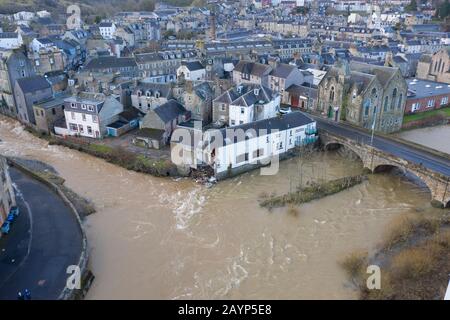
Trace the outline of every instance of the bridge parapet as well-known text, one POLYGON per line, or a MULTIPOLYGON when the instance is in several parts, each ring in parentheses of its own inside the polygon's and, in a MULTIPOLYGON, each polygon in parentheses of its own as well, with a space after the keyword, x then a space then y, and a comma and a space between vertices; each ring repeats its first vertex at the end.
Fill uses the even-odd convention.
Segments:
POLYGON ((352 139, 335 135, 326 131, 319 132, 321 142, 326 150, 332 145, 340 145, 354 152, 361 160, 365 169, 374 174, 384 167, 396 167, 405 172, 409 172, 416 176, 427 185, 431 193, 432 198, 431 202, 433 206, 440 207, 450 207, 450 178, 427 168, 420 164, 413 163, 373 147, 365 143, 356 141, 352 139))

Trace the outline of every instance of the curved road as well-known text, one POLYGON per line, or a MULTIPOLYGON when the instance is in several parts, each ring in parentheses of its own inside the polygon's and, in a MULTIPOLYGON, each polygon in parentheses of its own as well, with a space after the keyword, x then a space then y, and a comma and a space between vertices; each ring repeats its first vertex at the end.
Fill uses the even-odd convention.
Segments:
POLYGON ((72 212, 58 195, 45 185, 24 174, 11 166, 10 171, 11 178, 16 188, 16 199, 21 213, 11 228, 10 234, 3 236, 0 240, 0 299, 17 299, 17 292, 29 289, 33 299, 57 299, 65 286, 67 277, 66 270, 68 266, 77 264, 82 250, 82 236, 77 220, 72 212))
MULTIPOLYGON (((450 157, 445 157, 430 153, 406 144, 380 136, 374 135, 373 146, 378 149, 413 163, 417 164, 421 164, 425 167, 431 170, 444 175, 450 178, 450 157)), ((318 128, 340 136, 352 139, 358 142, 363 142, 369 145, 370 143, 371 135, 363 130, 359 130, 351 126, 340 123, 339 124, 308 114, 310 116, 315 120, 316 120, 318 128)), ((449 141, 442 141, 442 143, 450 143, 449 141)))

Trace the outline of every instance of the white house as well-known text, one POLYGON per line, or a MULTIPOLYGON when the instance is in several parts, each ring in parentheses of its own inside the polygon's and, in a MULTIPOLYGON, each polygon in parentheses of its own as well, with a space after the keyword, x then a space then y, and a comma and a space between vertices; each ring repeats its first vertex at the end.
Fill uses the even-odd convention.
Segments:
POLYGON ((204 80, 206 77, 206 68, 198 61, 192 61, 188 62, 186 61, 182 61, 180 67, 178 67, 177 72, 177 78, 178 78, 183 75, 185 79, 191 81, 195 81, 204 80))
POLYGON ((54 46, 54 42, 51 39, 47 38, 36 38, 31 41, 30 46, 33 52, 38 52, 42 49, 47 49, 53 46, 54 46))
POLYGON ((241 95, 229 104, 229 113, 228 117, 230 126, 245 124, 255 121, 261 120, 273 117, 275 117, 280 107, 281 98, 279 94, 267 88, 260 85, 252 85, 244 86, 242 85, 237 87, 237 92, 241 95))
POLYGON ((0 33, 0 48, 5 49, 15 49, 20 47, 23 43, 22 37, 20 33, 10 32, 4 32, 0 33))
MULTIPOLYGON (((316 122, 303 113, 297 112, 292 112, 285 115, 249 123, 238 126, 221 129, 211 129, 199 135, 203 138, 198 141, 194 138, 190 139, 186 133, 186 129, 181 126, 176 129, 172 136, 172 160, 176 165, 195 168, 199 165, 207 165, 213 168, 217 179, 222 178, 269 164, 273 156, 281 157, 287 152, 297 146, 307 145, 316 141, 316 122)), ((197 135, 192 131, 191 137, 195 137, 197 135)))
POLYGON ((114 23, 110 22, 101 22, 99 25, 99 29, 101 36, 105 39, 113 39, 114 35, 114 34, 116 31, 116 27, 114 23))
POLYGON ((76 96, 70 97, 64 100, 64 110, 67 132, 68 135, 76 135, 93 138, 101 138, 106 135, 107 131, 106 127, 119 119, 119 115, 123 110, 123 105, 119 102, 118 97, 112 95, 108 96, 100 93, 91 93, 83 92, 76 96))

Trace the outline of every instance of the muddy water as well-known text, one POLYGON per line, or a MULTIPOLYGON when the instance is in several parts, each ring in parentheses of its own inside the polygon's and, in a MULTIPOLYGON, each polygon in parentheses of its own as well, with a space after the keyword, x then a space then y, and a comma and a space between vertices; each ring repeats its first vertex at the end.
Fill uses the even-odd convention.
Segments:
POLYGON ((96 278, 87 299, 134 298, 188 299, 209 298, 338 299, 355 298, 355 292, 346 285, 345 276, 336 262, 348 252, 360 248, 373 250, 381 238, 382 230, 395 215, 420 209, 430 211, 428 192, 401 178, 390 175, 374 175, 366 182, 349 190, 298 207, 299 214, 295 216, 288 214, 285 208, 270 212, 258 206, 258 199, 262 193, 282 193, 309 179, 329 179, 360 172, 362 168, 358 161, 345 159, 337 153, 316 153, 302 165, 297 158, 282 162, 279 174, 275 176, 262 176, 256 171, 222 182, 208 189, 187 179, 175 180, 156 178, 128 171, 87 155, 57 146, 51 146, 25 132, 17 123, 0 117, 0 153, 40 160, 52 165, 66 180, 66 184, 80 194, 93 200, 99 212, 87 218, 85 223, 91 252, 91 266, 96 278))
POLYGON ((425 128, 410 130, 403 132, 398 134, 399 137, 416 143, 421 144, 439 151, 445 152, 450 154, 450 125, 443 125, 441 126, 429 127, 425 128))

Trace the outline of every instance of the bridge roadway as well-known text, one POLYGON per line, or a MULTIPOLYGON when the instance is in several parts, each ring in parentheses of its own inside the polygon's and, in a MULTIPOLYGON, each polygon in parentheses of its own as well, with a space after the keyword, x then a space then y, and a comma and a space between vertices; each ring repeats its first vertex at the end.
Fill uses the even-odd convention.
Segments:
MULTIPOLYGON (((450 156, 446 157, 417 148, 411 145, 402 143, 396 140, 392 140, 388 138, 374 134, 373 147, 387 153, 419 165, 448 177, 450 177, 450 156)), ((371 134, 363 130, 344 124, 334 122, 309 114, 307 115, 316 120, 318 129, 324 130, 332 134, 352 139, 360 143, 370 145, 371 134)), ((442 141, 442 143, 450 143, 450 141, 442 141)))

